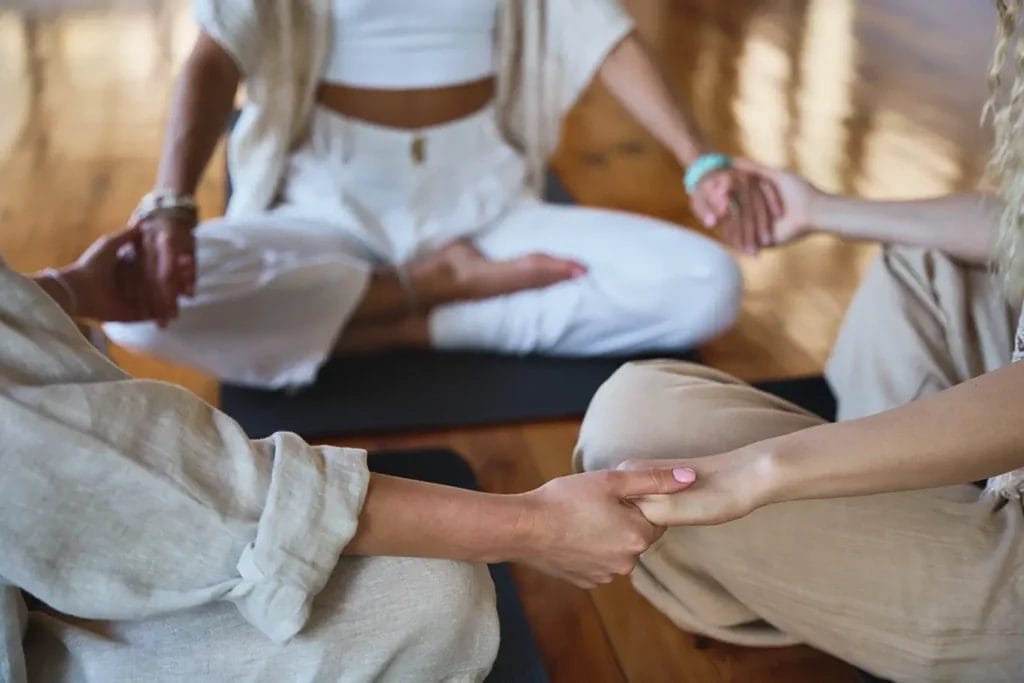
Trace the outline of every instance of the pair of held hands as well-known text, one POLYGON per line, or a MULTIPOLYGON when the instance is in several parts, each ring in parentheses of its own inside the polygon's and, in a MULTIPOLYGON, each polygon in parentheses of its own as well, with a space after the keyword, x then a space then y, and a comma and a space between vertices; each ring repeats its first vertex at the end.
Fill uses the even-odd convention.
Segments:
MULTIPOLYGON (((817 191, 801 178, 744 160, 736 160, 733 168, 710 173, 698 185, 691 198, 693 210, 708 229, 717 229, 726 243, 741 252, 753 255, 760 250, 792 241, 807 232, 809 205, 817 191)), ((196 266, 194 230, 196 219, 188 214, 161 212, 146 218, 132 237, 133 249, 122 251, 120 268, 126 289, 121 291, 122 302, 110 302, 106 309, 116 309, 121 320, 155 320, 161 327, 177 317, 179 296, 193 296, 195 290, 196 266)), ((545 254, 531 254, 504 262, 486 261, 477 253, 474 268, 459 296, 466 298, 482 298, 524 289, 539 288, 586 274, 586 264, 545 254)))
POLYGON ((656 542, 669 526, 718 524, 740 518, 771 501, 766 489, 756 486, 757 476, 763 461, 758 453, 748 450, 691 460, 626 461, 615 471, 591 472, 553 480, 524 496, 531 497, 529 508, 539 511, 542 538, 549 539, 537 552, 517 559, 545 572, 584 588, 591 588, 632 572, 639 555, 656 542))

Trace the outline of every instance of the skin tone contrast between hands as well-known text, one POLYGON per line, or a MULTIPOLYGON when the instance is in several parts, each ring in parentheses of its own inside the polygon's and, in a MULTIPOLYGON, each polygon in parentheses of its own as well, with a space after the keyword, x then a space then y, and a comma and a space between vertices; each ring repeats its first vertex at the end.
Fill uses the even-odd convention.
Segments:
MULTIPOLYGON (((1024 427, 1015 404, 1004 399, 1024 383, 1024 364, 1014 364, 905 407, 858 420, 819 426, 717 455, 689 460, 625 461, 620 472, 587 474, 555 480, 532 492, 515 496, 495 496, 374 475, 359 534, 348 551, 361 554, 402 553, 490 561, 523 561, 582 586, 592 586, 631 569, 637 555, 659 536, 664 526, 721 523, 739 518, 764 505, 792 500, 848 496, 942 486, 977 480, 1020 467, 1024 427), (408 505, 409 500, 423 500, 423 505, 408 505)), ((939 248, 967 263, 986 264, 991 227, 1000 203, 991 197, 968 195, 919 201, 877 202, 826 195, 798 176, 742 161, 740 167, 777 187, 784 212, 773 228, 772 244, 784 244, 820 231, 856 238, 939 248)), ((145 312, 136 295, 143 278, 140 269, 124 269, 139 236, 136 228, 100 240, 63 274, 76 293, 79 315, 105 319, 138 319, 145 312)), ((38 281, 63 306, 67 294, 49 278, 38 281)))
MULTIPOLYGON (((697 480, 686 493, 649 497, 636 502, 650 521, 665 526, 718 524, 740 518, 765 505, 796 500, 851 496, 931 488, 980 480, 1024 466, 1024 426, 1018 402, 1005 400, 1024 387, 1024 363, 1014 363, 928 398, 861 419, 815 427, 705 458, 623 462, 621 469, 645 468, 655 465, 694 469, 697 480)), ((773 244, 784 244, 819 231, 849 237, 940 249, 961 261, 979 266, 986 265, 1000 201, 984 195, 966 195, 916 201, 879 202, 826 195, 798 176, 742 161, 740 167, 777 187, 784 210, 773 231, 773 244)))
MULTIPOLYGON (((173 96, 171 116, 156 186, 187 194, 193 194, 231 112, 242 77, 232 57, 208 35, 201 33, 182 71, 173 96)), ((587 274, 587 264, 539 253, 501 262, 488 261, 466 241, 442 249, 424 259, 435 271, 420 263, 406 264, 420 276, 411 283, 420 301, 436 305, 461 300, 485 298, 527 289, 540 288, 587 274), (452 287, 453 272, 463 274, 452 287)), ((639 39, 631 34, 611 52, 597 75, 626 109, 672 153, 683 168, 710 150, 691 115, 639 39)), ((194 295, 196 273, 194 232, 196 217, 163 211, 140 222, 139 254, 146 285, 143 306, 148 317, 165 326, 178 315, 178 297, 194 295)), ((780 214, 779 202, 769 183, 739 167, 711 173, 701 181, 691 198, 694 210, 708 228, 718 226, 729 244, 750 254, 771 243, 771 221, 780 214)), ((373 277, 364 301, 349 324, 358 331, 360 323, 408 313, 408 297, 391 272, 382 270, 373 277)), ((397 117, 379 102, 391 102, 383 94, 347 91, 341 101, 356 110, 397 117)), ((372 334, 353 340, 340 339, 345 350, 358 350, 374 342, 372 334)), ((403 96, 431 95, 431 91, 410 91, 403 96)), ((476 83, 470 95, 453 93, 451 98, 475 97, 476 83)), ((419 98, 417 102, 435 105, 438 99, 419 98)))
MULTIPOLYGON (((1024 383, 1024 363, 998 370, 935 396, 861 420, 825 425, 698 460, 626 462, 622 471, 563 478, 520 496, 493 496, 374 475, 358 533, 348 551, 363 554, 408 554, 461 559, 522 561, 587 587, 629 571, 637 555, 658 537, 665 525, 722 523, 743 516, 764 505, 791 500, 844 496, 932 487, 981 479, 1022 465, 1018 444, 1024 441, 1024 422, 1005 397, 1024 383)), ((707 175, 694 193, 692 205, 707 227, 716 227, 726 242, 745 253, 791 242, 814 232, 940 249, 961 260, 980 265, 987 262, 998 202, 978 195, 905 202, 874 202, 827 195, 797 176, 741 160, 732 168, 707 175)), ((164 325, 177 315, 177 299, 195 291, 194 217, 164 212, 92 249, 65 276, 78 295, 78 315, 109 319, 154 319, 164 325)), ((241 77, 231 57, 208 36, 201 35, 178 83, 157 185, 184 193, 194 192, 231 110, 241 77)), ((406 266, 413 288, 425 306, 539 287, 586 274, 586 265, 539 253, 506 262, 488 262, 469 242, 457 242, 406 266)), ((709 150, 689 114, 638 39, 631 35, 610 53, 598 76, 622 104, 685 166, 709 150)), ((376 273, 353 321, 382 319, 408 309, 403 284, 386 270, 376 273)), ((59 303, 67 295, 50 280, 39 281, 59 303)))
MULTIPOLYGON (((356 534, 344 551, 347 555, 392 555, 488 562, 519 562, 587 589, 631 572, 639 555, 664 532, 664 528, 650 523, 631 501, 635 498, 683 491, 693 480, 693 471, 655 466, 624 472, 596 472, 557 478, 532 491, 513 495, 488 494, 372 473, 356 534)), ((145 317, 146 305, 138 295, 144 281, 134 253, 140 234, 136 227, 99 239, 75 263, 59 272, 68 289, 48 274, 33 279, 70 315, 100 320, 137 320, 145 317)))

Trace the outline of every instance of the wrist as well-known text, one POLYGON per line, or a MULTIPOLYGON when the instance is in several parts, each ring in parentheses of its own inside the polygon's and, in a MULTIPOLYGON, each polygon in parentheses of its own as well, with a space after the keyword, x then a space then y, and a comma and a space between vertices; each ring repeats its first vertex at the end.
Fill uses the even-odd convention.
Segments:
POLYGON ((133 213, 132 218, 132 223, 142 223, 155 216, 159 215, 172 218, 176 225, 186 226, 190 229, 195 226, 198 221, 198 208, 194 195, 190 193, 185 193, 172 189, 161 188, 150 192, 142 197, 133 213))
POLYGON ((692 196, 703 181, 710 176, 721 171, 727 171, 733 168, 733 159, 728 155, 720 153, 708 153, 698 156, 687 168, 683 177, 683 184, 687 194, 692 196))
POLYGON ((552 531, 548 523, 543 502, 539 500, 538 489, 529 492, 506 496, 506 501, 514 512, 514 523, 509 526, 511 530, 507 545, 506 556, 501 561, 518 562, 529 562, 545 556, 551 544, 552 531))
POLYGON ((459 559, 489 564, 509 562, 518 563, 532 561, 542 554, 543 538, 539 524, 539 517, 534 511, 535 504, 530 494, 482 494, 476 493, 477 506, 472 515, 474 531, 469 535, 473 540, 465 543, 459 559))
POLYGON ((157 210, 141 217, 133 218, 134 222, 145 232, 157 229, 168 229, 175 232, 180 230, 190 232, 194 230, 198 224, 198 215, 191 213, 168 209, 166 210, 157 210))
POLYGON ((806 224, 802 228, 806 235, 814 232, 831 230, 827 227, 833 224, 832 218, 842 198, 821 191, 812 187, 808 200, 808 211, 806 224))
POLYGON ((76 265, 71 265, 54 272, 63 282, 69 292, 67 306, 62 306, 68 314, 73 317, 92 318, 92 308, 90 292, 91 286, 91 279, 88 273, 76 265))
POLYGON ((792 438, 778 437, 751 446, 756 484, 755 493, 759 506, 802 499, 806 497, 802 481, 808 474, 806 463, 797 444, 792 438))
POLYGON ((715 151, 712 147, 702 140, 696 139, 685 139, 672 146, 671 152, 684 171, 702 156, 713 153, 715 151))

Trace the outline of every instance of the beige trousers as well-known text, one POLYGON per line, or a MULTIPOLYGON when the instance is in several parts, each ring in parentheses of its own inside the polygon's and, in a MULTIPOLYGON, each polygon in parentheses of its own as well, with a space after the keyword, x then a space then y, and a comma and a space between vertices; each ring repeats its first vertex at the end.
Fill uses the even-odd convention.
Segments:
MULTIPOLYGON (((768 647, 806 642, 880 676, 897 680, 1024 681, 1024 513, 1018 501, 995 509, 973 484, 966 484, 925 491, 773 505, 727 525, 671 528, 643 557, 633 577, 635 588, 683 629, 739 644, 768 647)), ((852 305, 828 370, 845 418, 886 409, 965 380, 1008 361, 1014 318, 986 273, 963 268, 943 256, 924 250, 889 249, 870 271, 852 305)), ((627 364, 598 391, 586 417, 575 456, 578 469, 613 468, 622 458, 696 458, 820 424, 820 418, 714 370, 668 360, 627 364)))

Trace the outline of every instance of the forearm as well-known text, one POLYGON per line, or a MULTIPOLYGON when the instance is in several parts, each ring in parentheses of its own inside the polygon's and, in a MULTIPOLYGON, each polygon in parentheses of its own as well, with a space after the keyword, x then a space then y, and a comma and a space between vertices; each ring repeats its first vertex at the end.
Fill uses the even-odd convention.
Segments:
POLYGON ((1024 363, 1016 363, 938 394, 867 418, 812 428, 757 444, 748 448, 762 453, 768 502, 849 496, 927 488, 972 482, 1024 466, 1024 406, 1014 399, 1024 388, 1024 363))
POLYGON ((93 292, 95 288, 94 276, 76 264, 62 268, 42 271, 31 276, 34 282, 70 317, 103 319, 97 314, 93 292))
POLYGON ((169 124, 158 174, 157 187, 187 194, 194 194, 203 173, 224 130, 233 107, 240 76, 230 57, 208 37, 201 36, 185 65, 176 85, 172 100, 169 124))
POLYGON ((938 249, 965 262, 981 265, 987 263, 991 249, 992 229, 997 223, 1000 202, 993 198, 978 194, 912 201, 876 201, 819 194, 812 203, 810 221, 814 229, 835 233, 845 237, 938 249))
POLYGON ((58 279, 44 272, 33 275, 32 279, 64 312, 70 316, 84 315, 77 308, 73 290, 61 285, 58 279))
POLYGON ((684 105, 681 99, 638 36, 634 32, 624 39, 609 55, 599 71, 600 79, 636 120, 667 148, 684 167, 710 149, 688 107, 684 105))
POLYGON ((382 555, 442 558, 490 563, 522 559, 530 544, 532 528, 528 506, 523 496, 488 494, 400 478, 373 474, 371 478, 356 534, 345 549, 347 555, 382 555))

